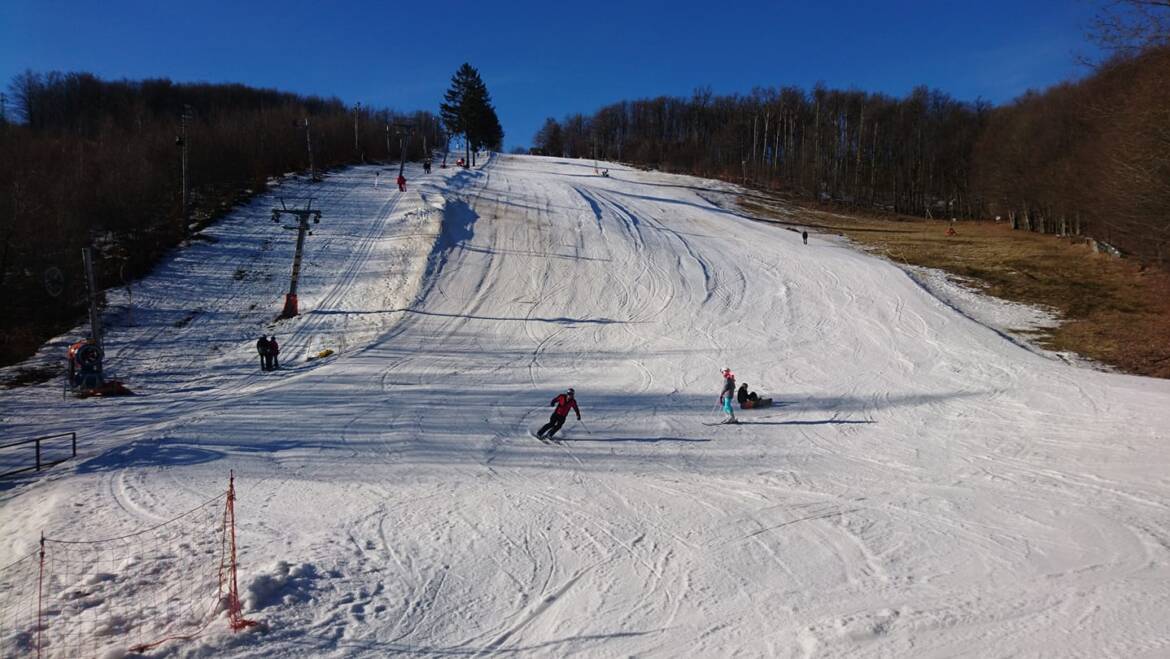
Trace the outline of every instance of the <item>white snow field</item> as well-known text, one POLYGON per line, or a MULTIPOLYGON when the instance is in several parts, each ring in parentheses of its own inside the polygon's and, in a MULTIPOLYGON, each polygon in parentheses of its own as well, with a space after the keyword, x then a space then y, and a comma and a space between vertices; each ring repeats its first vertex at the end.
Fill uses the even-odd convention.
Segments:
MULTIPOLYGON (((1075 367, 1026 349, 942 302, 896 266, 831 240, 749 220, 708 202, 711 181, 638 171, 607 162, 610 177, 595 176, 591 162, 495 155, 477 170, 408 171, 409 191, 374 184, 374 166, 339 171, 319 185, 288 180, 207 231, 219 241, 193 243, 134 288, 132 309, 124 293, 111 292, 108 368, 141 395, 122 399, 63 399, 60 382, 0 392, 0 427, 6 439, 78 430, 80 456, 41 475, 0 480, 0 565, 35 551, 39 535, 82 541, 131 533, 174 517, 223 491, 235 470, 243 613, 265 626, 233 634, 222 617, 194 640, 163 643, 151 656, 300 657, 464 656, 843 657, 1170 657, 1170 382, 1075 367), (270 325, 287 286, 294 236, 269 220, 277 198, 311 195, 324 215, 307 244, 298 318, 270 325), (777 404, 768 410, 737 410, 740 426, 712 425, 724 366, 777 404), (570 386, 576 389, 584 422, 570 415, 560 444, 543 444, 528 433, 548 419, 550 398, 570 386), (269 326, 282 343, 283 370, 261 373, 253 343, 269 326), (323 348, 337 354, 306 361, 323 348)), ((103 627, 97 648, 117 654, 127 643, 103 627)), ((41 359, 58 359, 81 329, 45 347, 41 359)))

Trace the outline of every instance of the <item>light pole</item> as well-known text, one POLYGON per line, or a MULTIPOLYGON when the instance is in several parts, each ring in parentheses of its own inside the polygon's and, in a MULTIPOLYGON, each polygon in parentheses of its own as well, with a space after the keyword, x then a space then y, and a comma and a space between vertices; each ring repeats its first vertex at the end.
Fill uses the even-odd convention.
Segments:
POLYGON ((187 128, 189 120, 193 118, 191 105, 184 105, 184 111, 180 117, 180 134, 176 139, 176 144, 180 147, 181 155, 181 189, 180 236, 185 238, 188 228, 189 191, 188 184, 188 141, 187 128))
POLYGON ((309 163, 310 181, 317 181, 318 177, 315 168, 313 156, 312 144, 309 118, 306 116, 303 120, 303 126, 304 126, 309 163))
POLYGON ((409 136, 414 133, 414 128, 409 124, 396 124, 396 128, 400 138, 400 167, 399 176, 404 176, 404 166, 406 158, 406 142, 409 136))
POLYGON ((360 102, 355 103, 354 116, 354 145, 355 155, 360 155, 361 153, 359 143, 359 124, 360 102))
POLYGON ((98 296, 96 285, 92 251, 90 247, 84 247, 82 251, 83 266, 85 274, 88 294, 91 338, 100 350, 103 346, 103 340, 98 303, 98 296))

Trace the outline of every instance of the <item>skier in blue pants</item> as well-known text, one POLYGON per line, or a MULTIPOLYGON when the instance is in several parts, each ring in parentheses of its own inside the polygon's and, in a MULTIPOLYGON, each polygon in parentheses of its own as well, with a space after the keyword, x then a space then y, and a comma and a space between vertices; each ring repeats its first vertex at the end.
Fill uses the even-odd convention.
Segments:
POLYGON ((733 424, 738 423, 733 412, 732 403, 736 392, 734 375, 729 368, 725 368, 722 373, 724 378, 723 388, 720 395, 720 401, 722 404, 725 415, 724 423, 733 424))

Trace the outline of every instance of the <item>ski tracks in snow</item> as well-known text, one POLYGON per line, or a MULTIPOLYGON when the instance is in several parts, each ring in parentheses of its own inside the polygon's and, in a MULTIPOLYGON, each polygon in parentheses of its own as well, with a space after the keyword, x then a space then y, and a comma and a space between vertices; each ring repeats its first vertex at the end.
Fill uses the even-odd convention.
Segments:
MULTIPOLYGON (((252 336, 270 318, 246 307, 250 297, 275 304, 291 251, 287 233, 257 227, 258 206, 224 224, 224 244, 243 244, 240 280, 183 299, 183 328, 142 327, 122 346, 232 332, 203 381, 161 373, 154 382, 182 382, 174 392, 68 410, 121 444, 75 477, 95 503, 63 518, 121 526, 164 518, 237 468, 244 585, 281 559, 303 565, 304 582, 254 613, 272 624, 263 644, 203 647, 207 654, 435 655, 568 654, 679 656, 804 656, 1008 654, 1158 655, 1170 642, 1159 615, 1169 602, 1170 538, 1164 440, 1170 390, 1148 381, 1067 368, 1025 351, 924 293, 903 271, 826 239, 803 245, 798 235, 720 209, 702 196, 710 182, 610 166, 611 177, 590 176, 586 163, 561 159, 495 157, 479 170, 438 173, 419 196, 372 189, 368 168, 348 170, 313 188, 326 215, 308 245, 303 317, 276 326, 290 355, 336 346, 337 356, 270 375, 253 370, 252 336), (706 428, 724 365, 776 403, 774 410, 736 412, 747 424, 706 428), (567 423, 561 444, 541 444, 526 433, 547 416, 550 397, 576 386, 586 424, 567 423)), ((182 365, 199 365, 207 349, 178 342, 165 348, 182 365)), ((16 529, 34 516, 9 515, 3 529, 16 529)))

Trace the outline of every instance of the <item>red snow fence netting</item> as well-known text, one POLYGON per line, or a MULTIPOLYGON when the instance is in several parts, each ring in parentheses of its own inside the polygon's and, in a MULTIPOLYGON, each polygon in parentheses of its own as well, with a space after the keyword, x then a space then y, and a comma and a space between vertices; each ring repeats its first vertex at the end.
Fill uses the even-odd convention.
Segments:
POLYGON ((194 639, 223 617, 233 631, 256 624, 244 618, 238 598, 233 477, 227 491, 180 515, 139 532, 101 540, 75 541, 41 536, 40 548, 0 568, 0 657, 100 657, 142 652, 170 641, 194 639))

